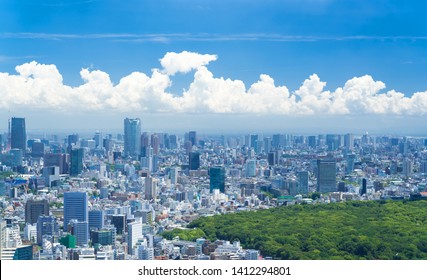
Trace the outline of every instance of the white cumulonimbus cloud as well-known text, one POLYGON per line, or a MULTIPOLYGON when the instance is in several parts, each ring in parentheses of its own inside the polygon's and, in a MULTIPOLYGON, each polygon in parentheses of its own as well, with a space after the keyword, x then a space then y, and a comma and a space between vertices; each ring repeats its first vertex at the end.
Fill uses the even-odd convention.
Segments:
POLYGON ((237 113, 241 114, 248 113, 286 115, 312 115, 316 114, 335 115, 367 114, 422 115, 427 113, 427 91, 414 93, 411 97, 395 91, 384 91, 386 85, 380 81, 376 81, 369 75, 353 78, 347 81, 344 86, 331 91, 325 90, 326 84, 315 73, 306 79, 298 89, 292 92, 284 85, 277 85, 270 75, 262 74, 257 82, 247 87, 243 81, 215 77, 206 65, 217 59, 216 55, 192 53, 184 51, 180 53, 168 53, 159 61, 164 69, 154 69, 150 75, 136 72, 124 77, 116 85, 112 82, 108 74, 99 70, 82 69, 80 73, 83 82, 81 86, 72 87, 64 84, 62 76, 55 65, 47 65, 34 62, 26 63, 16 67, 17 74, 0 73, 0 109, 15 107, 39 109, 52 109, 67 112, 114 110, 121 112, 184 113, 211 113, 226 114, 237 113), (178 72, 185 73, 195 70, 193 82, 180 95, 168 92, 172 82, 170 78, 178 72))

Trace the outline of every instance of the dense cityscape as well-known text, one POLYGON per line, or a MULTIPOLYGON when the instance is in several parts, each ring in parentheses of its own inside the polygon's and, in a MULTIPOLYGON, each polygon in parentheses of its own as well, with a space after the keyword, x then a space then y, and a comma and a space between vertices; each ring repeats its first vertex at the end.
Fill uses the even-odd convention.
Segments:
POLYGON ((188 224, 200 217, 281 207, 291 207, 296 204, 324 204, 355 200, 402 200, 427 197, 427 138, 396 135, 356 135, 352 134, 292 135, 286 133, 234 135, 203 135, 190 131, 182 135, 143 132, 143 122, 138 118, 124 118, 123 132, 115 135, 96 131, 88 137, 77 134, 33 136, 26 131, 25 118, 12 117, 9 121, 9 131, 2 135, 0 194, 1 220, 1 259, 68 260, 147 260, 151 259, 230 260, 269 259, 257 250, 243 247, 238 240, 210 240, 197 235, 192 242, 178 237, 166 238, 164 234, 174 229, 185 229, 188 224))

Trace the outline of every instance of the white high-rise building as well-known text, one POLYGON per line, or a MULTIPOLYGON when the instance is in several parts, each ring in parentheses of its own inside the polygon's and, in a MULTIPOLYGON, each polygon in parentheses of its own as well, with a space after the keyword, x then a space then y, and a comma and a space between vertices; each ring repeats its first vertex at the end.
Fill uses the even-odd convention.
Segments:
POLYGON ((128 245, 128 254, 133 255, 134 255, 133 250, 134 246, 137 244, 138 240, 139 239, 143 237, 142 228, 142 223, 140 222, 133 222, 128 224, 128 239, 127 237, 128 245))

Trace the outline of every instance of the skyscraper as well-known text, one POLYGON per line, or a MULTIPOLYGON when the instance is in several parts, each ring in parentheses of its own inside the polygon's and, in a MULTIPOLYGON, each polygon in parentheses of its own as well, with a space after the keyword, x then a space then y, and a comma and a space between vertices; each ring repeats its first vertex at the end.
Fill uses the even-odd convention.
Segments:
POLYGON ((333 192, 337 190, 336 181, 336 160, 334 159, 318 159, 317 162, 317 191, 322 193, 333 192))
POLYGON ((296 175, 298 175, 299 193, 302 194, 306 194, 308 193, 309 183, 309 175, 308 171, 301 171, 296 175))
POLYGON ((25 222, 30 224, 34 224, 37 223, 38 219, 39 216, 44 215, 46 216, 49 215, 49 205, 47 200, 46 199, 40 200, 34 200, 30 199, 32 200, 28 200, 25 206, 25 222))
POLYGON ((88 221, 88 198, 86 192, 64 192, 64 229, 66 229, 68 224, 70 220, 75 219, 79 221, 88 221))
POLYGON ((125 120, 124 118, 124 156, 128 156, 136 158, 140 156, 141 150, 141 122, 139 118, 133 119, 126 118, 125 120))
POLYGON ((70 175, 73 176, 78 176, 83 170, 83 164, 84 150, 83 148, 80 148, 76 149, 72 149, 70 158, 71 160, 70 171, 70 175))
POLYGON ((24 151, 26 150, 26 142, 27 140, 26 133, 25 118, 21 118, 13 117, 11 119, 10 133, 11 141, 11 149, 20 149, 24 151))
POLYGON ((154 199, 156 198, 156 194, 157 184, 158 183, 157 179, 154 178, 150 176, 147 176, 145 180, 145 199, 149 200, 154 199))
POLYGON ((199 169, 200 165, 200 153, 198 152, 190 152, 189 155, 189 170, 195 170, 199 169))
POLYGON ((93 209, 88 212, 89 229, 102 229, 104 226, 104 211, 100 209, 93 209))
POLYGON ((225 168, 222 166, 213 166, 215 167, 210 167, 209 171, 210 179, 210 192, 212 193, 214 188, 215 189, 219 189, 221 193, 225 193, 225 168))
POLYGON ((197 135, 196 131, 190 131, 188 135, 189 135, 189 141, 190 141, 192 146, 197 146, 197 135))
POLYGON ((59 227, 57 222, 55 216, 43 216, 45 215, 38 217, 37 224, 37 244, 42 246, 43 236, 50 236, 51 239, 59 234, 59 227))

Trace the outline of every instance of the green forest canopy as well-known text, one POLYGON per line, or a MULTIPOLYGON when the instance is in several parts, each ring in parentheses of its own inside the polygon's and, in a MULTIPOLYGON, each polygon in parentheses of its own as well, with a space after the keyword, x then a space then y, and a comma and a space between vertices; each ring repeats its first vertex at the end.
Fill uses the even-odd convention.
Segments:
MULTIPOLYGON (((270 256, 276 259, 427 259, 427 201, 354 201, 342 203, 307 205, 297 205, 289 207, 281 207, 265 210, 220 215, 200 218, 190 223, 189 227, 198 229, 181 235, 180 239, 193 240, 199 237, 204 237, 212 241, 217 240, 239 240, 244 248, 254 248, 261 251, 262 256, 270 256)), ((184 230, 179 230, 166 237, 172 238, 184 230)))

